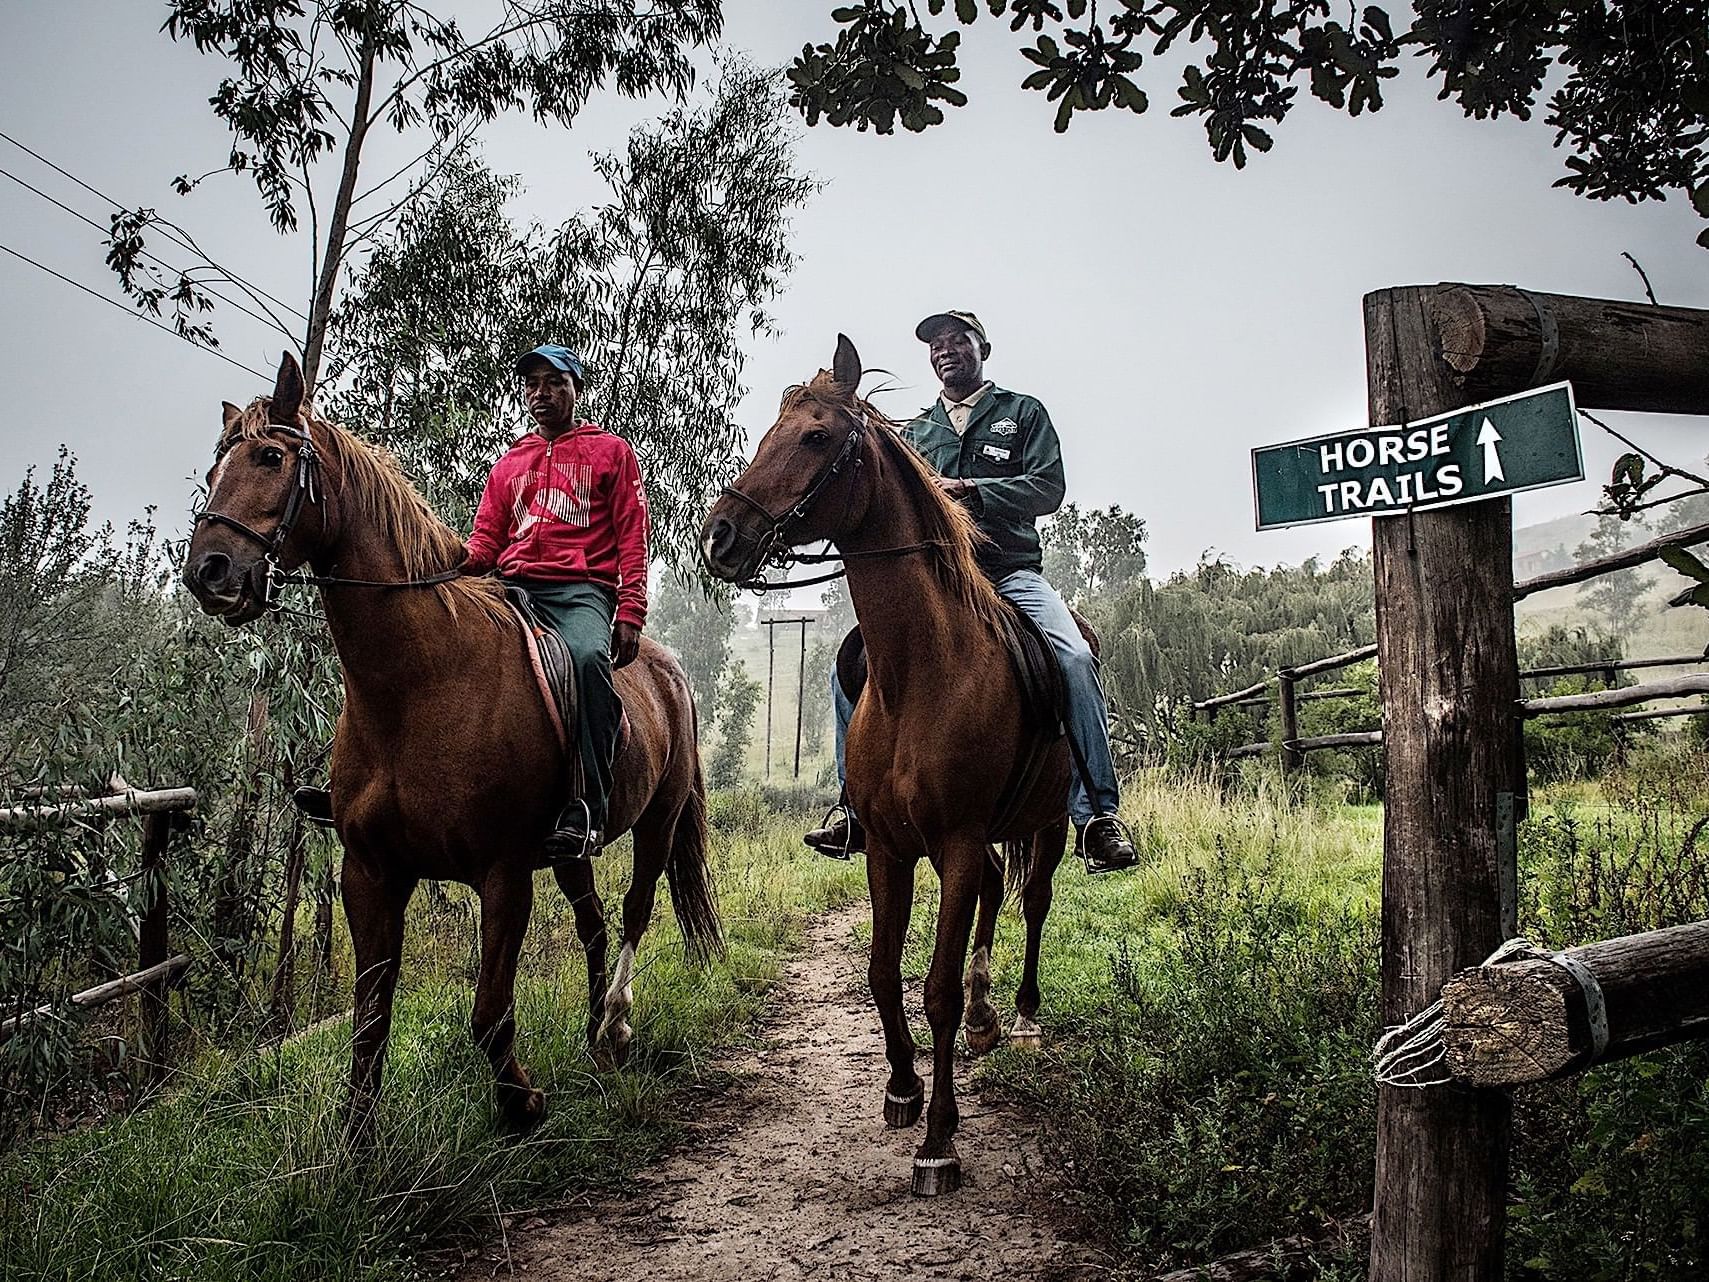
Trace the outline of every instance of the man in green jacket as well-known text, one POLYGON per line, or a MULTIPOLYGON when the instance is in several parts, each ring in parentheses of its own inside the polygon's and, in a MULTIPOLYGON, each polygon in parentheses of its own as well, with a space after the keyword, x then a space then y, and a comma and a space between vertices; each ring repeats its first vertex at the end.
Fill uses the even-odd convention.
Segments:
MULTIPOLYGON (((991 350, 984 327, 971 312, 949 311, 930 315, 915 327, 943 389, 939 399, 903 429, 903 435, 938 472, 937 484, 951 497, 966 505, 990 541, 978 553, 979 563, 998 591, 1035 621, 1054 649, 1067 686, 1069 738, 1081 768, 1074 769, 1068 808, 1077 830, 1077 848, 1091 872, 1107 872, 1135 865, 1135 848, 1116 816, 1120 797, 1108 737, 1106 704, 1095 659, 1060 596, 1043 577, 1037 520, 1057 510, 1064 498, 1065 482, 1058 438, 1045 407, 1033 397, 999 388, 985 378, 983 365, 991 350)), ((840 856, 863 847, 863 835, 853 815, 805 836, 808 846, 840 856)), ((853 707, 833 672, 832 687, 837 716, 837 766, 842 776, 846 730, 853 707)))

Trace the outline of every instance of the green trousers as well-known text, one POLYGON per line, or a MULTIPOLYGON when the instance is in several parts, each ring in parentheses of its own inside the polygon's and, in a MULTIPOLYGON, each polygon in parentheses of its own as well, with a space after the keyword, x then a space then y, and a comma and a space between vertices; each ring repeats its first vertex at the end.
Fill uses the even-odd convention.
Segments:
POLYGON ((612 678, 611 647, 616 594, 606 587, 586 582, 563 583, 513 578, 511 582, 527 591, 537 612, 550 623, 568 647, 575 675, 577 708, 575 733, 582 767, 583 795, 594 827, 604 830, 622 709, 612 678))

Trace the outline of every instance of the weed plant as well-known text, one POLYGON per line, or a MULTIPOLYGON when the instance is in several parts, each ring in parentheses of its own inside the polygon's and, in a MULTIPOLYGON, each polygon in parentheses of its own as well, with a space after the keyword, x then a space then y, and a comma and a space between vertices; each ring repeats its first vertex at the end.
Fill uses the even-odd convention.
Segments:
MULTIPOLYGON (((1327 790, 1284 786, 1271 771, 1148 777, 1129 793, 1127 816, 1155 863, 1137 877, 1092 881, 1065 865, 1043 951, 1044 1020, 1052 1040, 1043 1055, 998 1054, 981 1069, 982 1079, 1040 1112, 1057 1163, 1130 1268, 1145 1276, 1342 1221, 1370 1207, 1375 1107, 1368 1054, 1378 1030, 1381 811, 1335 804, 1327 790)), ((1709 1277, 1709 1046, 1693 1042, 1517 1092, 1507 1271, 1514 1282, 1684 1281, 1709 1277)), ((1521 830, 1522 932, 1557 948, 1709 917, 1709 800, 1702 754, 1666 742, 1640 745, 1603 780, 1552 786, 1521 830)), ((1006 922, 999 936, 999 983, 1012 990, 1019 968, 1019 926, 1006 922)), ((1364 1245, 1328 1251, 1325 1278, 1364 1278, 1364 1245)), ((927 962, 918 944, 909 953, 916 972, 927 962)))
MULTIPOLYGON (((1691 1042, 1595 1068, 1578 1076, 1516 1091, 1514 1171, 1510 1206, 1509 1275, 1527 1282, 1626 1282, 1629 1278, 1680 1282, 1709 1276, 1709 1189, 1703 1174, 1709 1155, 1709 1044, 1691 1042)), ((1521 871, 1527 887, 1521 931, 1553 947, 1567 947, 1709 917, 1709 871, 1705 858, 1702 760, 1698 754, 1666 756, 1654 749, 1633 758, 1604 782, 1604 805, 1585 805, 1582 795, 1548 808, 1522 828, 1521 871)))

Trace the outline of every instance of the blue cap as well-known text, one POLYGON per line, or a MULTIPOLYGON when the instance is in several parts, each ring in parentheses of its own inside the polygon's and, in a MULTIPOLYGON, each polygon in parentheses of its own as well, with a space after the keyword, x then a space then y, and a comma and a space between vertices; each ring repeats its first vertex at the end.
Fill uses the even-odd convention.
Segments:
POLYGON ((515 372, 520 377, 524 376, 529 365, 537 358, 543 360, 555 368, 571 375, 579 388, 585 377, 582 361, 578 355, 566 347, 549 344, 542 344, 519 358, 515 366, 515 372))

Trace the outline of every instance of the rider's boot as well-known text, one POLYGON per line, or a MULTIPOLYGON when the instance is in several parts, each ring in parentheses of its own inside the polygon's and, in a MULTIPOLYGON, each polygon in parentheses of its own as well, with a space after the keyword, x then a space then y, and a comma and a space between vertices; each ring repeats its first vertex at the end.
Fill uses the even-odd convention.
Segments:
POLYGON ((302 786, 295 789, 292 794, 293 803, 309 822, 329 828, 334 825, 330 789, 302 786))
POLYGON ((828 814, 825 825, 805 833, 803 840, 808 847, 830 857, 845 860, 865 850, 865 834, 859 822, 847 808, 839 805, 828 814), (841 815, 833 820, 839 810, 841 815))
POLYGON ((1077 832, 1077 852, 1085 861, 1087 873, 1094 874, 1112 872, 1135 867, 1139 861, 1133 842, 1116 815, 1101 815, 1094 818, 1077 832))
POLYGON ((566 806, 558 818, 553 831, 546 838, 544 849, 549 864, 567 860, 590 859, 598 855, 604 844, 603 833, 592 821, 590 809, 585 801, 575 797, 566 806))

